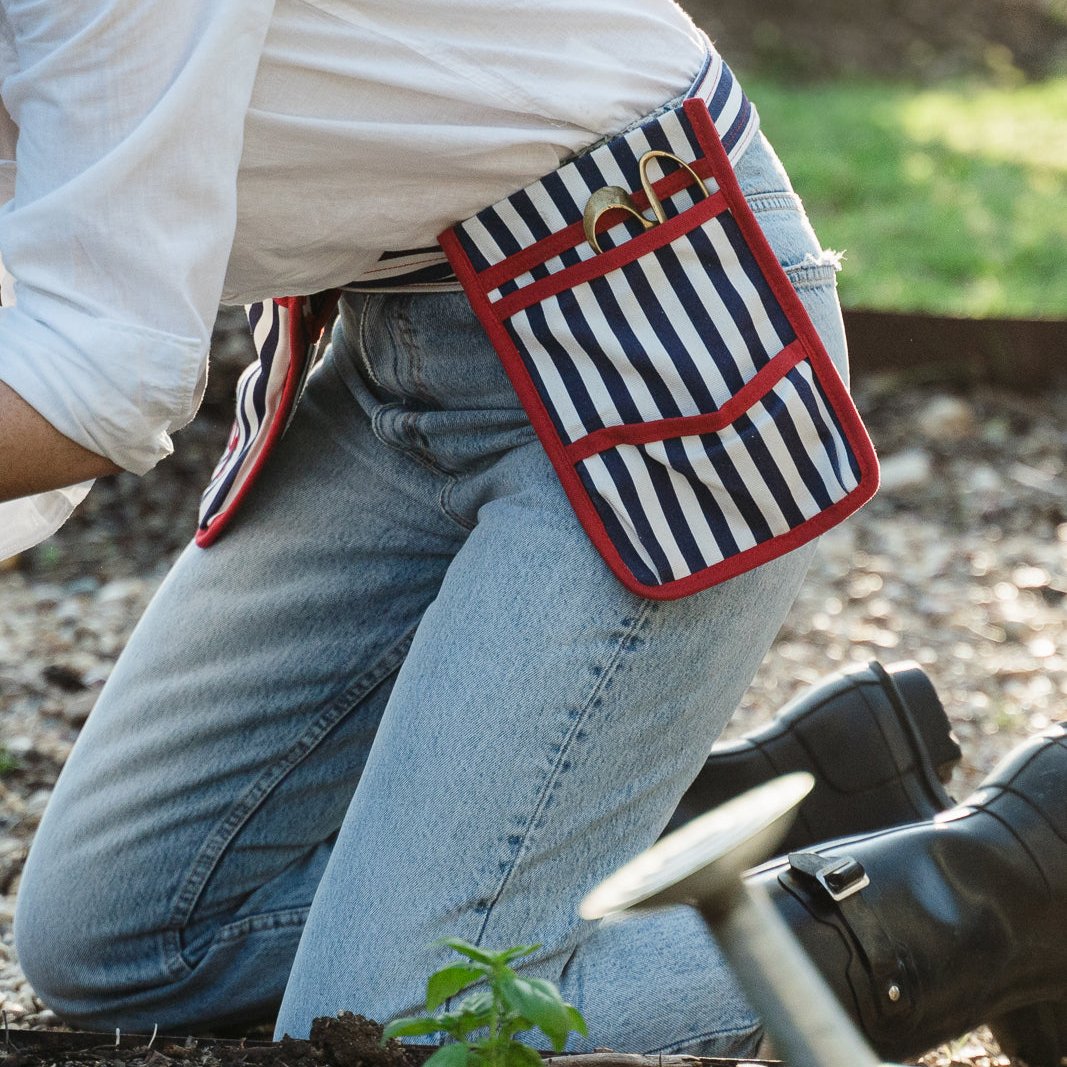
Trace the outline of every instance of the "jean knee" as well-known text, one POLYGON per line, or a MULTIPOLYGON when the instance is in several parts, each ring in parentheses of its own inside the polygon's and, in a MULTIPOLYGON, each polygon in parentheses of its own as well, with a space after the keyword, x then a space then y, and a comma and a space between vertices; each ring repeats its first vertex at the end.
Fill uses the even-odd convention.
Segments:
POLYGON ((74 979, 73 970, 77 968, 76 962, 83 954, 74 940, 78 934, 78 925, 72 921, 77 902, 69 899, 65 904, 50 890, 47 872, 42 870, 39 878, 27 869, 21 879, 14 918, 14 947, 21 970, 40 999, 51 1009, 62 1015, 61 1005, 68 1001, 74 979))
POLYGON ((109 889, 101 887, 100 870, 82 865, 40 838, 31 851, 20 885, 14 919, 14 944, 20 967, 39 998, 62 1018, 80 1025, 113 1025, 123 989, 131 985, 130 963, 134 961, 128 929, 122 929, 123 906, 108 898, 109 889))

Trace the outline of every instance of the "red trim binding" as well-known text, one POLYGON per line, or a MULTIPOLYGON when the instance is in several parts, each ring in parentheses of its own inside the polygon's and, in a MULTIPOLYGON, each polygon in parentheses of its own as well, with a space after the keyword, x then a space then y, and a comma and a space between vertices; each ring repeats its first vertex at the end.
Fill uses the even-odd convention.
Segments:
POLYGON ((226 507, 210 518, 207 526, 196 531, 194 541, 198 547, 206 548, 215 542, 228 527, 240 504, 255 482, 262 468, 287 426, 288 417, 301 382, 310 344, 309 332, 315 331, 320 335, 337 304, 335 298, 318 309, 318 314, 305 315, 305 306, 313 297, 277 297, 274 302, 289 311, 290 360, 281 396, 274 416, 271 420, 264 443, 254 464, 247 473, 242 484, 226 507))
MULTIPOLYGON (((690 595, 756 567, 798 547, 837 524, 873 496, 879 484, 875 453, 851 398, 808 315, 744 197, 704 100, 690 99, 683 106, 706 156, 693 165, 700 176, 714 178, 721 188, 710 199, 725 200, 797 337, 716 413, 601 430, 567 447, 560 438, 518 351, 502 322, 523 297, 525 303, 605 272, 595 261, 568 270, 563 284, 554 289, 550 278, 493 304, 487 294, 505 281, 577 244, 581 226, 572 226, 477 274, 454 231, 445 231, 438 239, 504 366, 583 528, 617 578, 631 591, 649 599, 668 600, 690 595), (575 468, 575 464, 620 442, 639 443, 719 429, 751 406, 788 370, 807 357, 860 467, 858 486, 837 503, 788 531, 687 577, 649 586, 637 580, 620 558, 575 468)), ((699 212, 699 204, 655 229, 670 226, 682 233, 695 218, 703 222, 718 211, 699 212)), ((623 262, 634 256, 628 247, 640 241, 642 251, 656 245, 655 237, 640 236, 596 258, 614 257, 623 262)), ((685 172, 675 172, 662 182, 674 179, 685 185, 685 172)), ((645 199, 639 190, 632 195, 640 203, 645 199)))
POLYGON ((870 478, 869 493, 854 506, 859 507, 877 492, 879 476, 877 459, 869 437, 847 388, 833 363, 798 294, 790 282, 744 196, 706 105, 702 101, 688 100, 683 105, 701 145, 714 162, 713 171, 730 205, 734 217, 744 237, 800 340, 806 344, 816 377, 826 392, 832 408, 841 421, 843 431, 856 457, 860 470, 859 484, 854 493, 870 478))
POLYGON ((494 312, 500 319, 506 319, 523 309, 568 289, 602 276, 674 240, 726 210, 726 200, 718 191, 670 219, 636 236, 614 248, 530 284, 493 303, 494 312))
POLYGON ((715 412, 697 415, 675 417, 633 424, 620 424, 595 431, 566 446, 566 451, 572 463, 577 464, 594 455, 622 444, 639 445, 659 440, 717 432, 724 429, 750 408, 808 354, 802 342, 794 340, 758 372, 754 377, 715 412))
MULTIPOLYGON (((527 272, 533 267, 543 263, 585 242, 584 223, 580 220, 559 231, 487 268, 478 275, 479 284, 488 292, 498 288, 503 284, 527 272)), ((662 200, 675 194, 693 183, 690 175, 684 170, 676 170, 653 183, 654 192, 662 200)), ((643 189, 639 189, 630 194, 638 211, 643 212, 649 207, 649 200, 643 189)), ((698 160, 691 164, 696 175, 703 179, 713 177, 709 165, 703 160, 698 160)), ((597 227, 598 234, 610 228, 609 223, 597 227)))
POLYGON ((836 525, 870 499, 878 485, 868 492, 861 481, 857 488, 833 505, 796 527, 719 563, 681 579, 649 587, 643 587, 632 578, 625 580, 610 562, 613 571, 629 589, 651 599, 670 600, 690 595, 755 568, 803 545, 836 525))

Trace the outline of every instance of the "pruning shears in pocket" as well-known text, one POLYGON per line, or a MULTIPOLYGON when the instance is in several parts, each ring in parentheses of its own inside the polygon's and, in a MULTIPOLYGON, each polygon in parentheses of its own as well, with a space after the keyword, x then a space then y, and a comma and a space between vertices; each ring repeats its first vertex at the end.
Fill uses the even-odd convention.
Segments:
POLYGON ((584 210, 583 221, 585 235, 590 245, 598 255, 603 252, 597 236, 597 224, 602 217, 612 211, 622 211, 631 216, 646 230, 666 221, 667 216, 660 197, 656 192, 648 172, 649 164, 655 159, 667 160, 686 170, 690 175, 705 198, 711 195, 705 183, 691 166, 674 154, 661 150, 650 150, 640 157, 638 167, 642 188, 655 217, 654 221, 650 219, 640 210, 632 195, 624 187, 612 185, 596 190, 590 197, 584 210))

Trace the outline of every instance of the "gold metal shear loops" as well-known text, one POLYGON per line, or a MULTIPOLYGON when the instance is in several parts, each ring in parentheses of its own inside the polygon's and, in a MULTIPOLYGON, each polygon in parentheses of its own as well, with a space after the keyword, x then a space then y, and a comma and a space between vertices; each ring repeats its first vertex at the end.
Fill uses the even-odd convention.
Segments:
POLYGON ((621 186, 607 186, 597 190, 590 196, 583 213, 583 225, 586 238, 596 253, 602 253, 596 230, 600 218, 608 212, 621 210, 631 215, 647 230, 666 221, 667 217, 661 200, 655 191, 652 181, 648 174, 648 167, 653 159, 669 160, 688 172, 706 199, 710 194, 705 182, 696 174, 692 167, 674 154, 661 150, 651 150, 640 157, 638 169, 642 187, 656 220, 649 220, 638 208, 631 194, 621 186))

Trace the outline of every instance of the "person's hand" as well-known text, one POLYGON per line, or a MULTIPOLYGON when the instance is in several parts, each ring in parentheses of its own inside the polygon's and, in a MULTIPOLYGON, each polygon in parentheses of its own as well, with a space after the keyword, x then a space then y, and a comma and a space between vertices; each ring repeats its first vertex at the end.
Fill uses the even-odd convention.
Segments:
POLYGON ((82 482, 101 475, 119 472, 121 468, 102 456, 84 448, 62 434, 6 384, 0 382, 0 502, 82 482))

